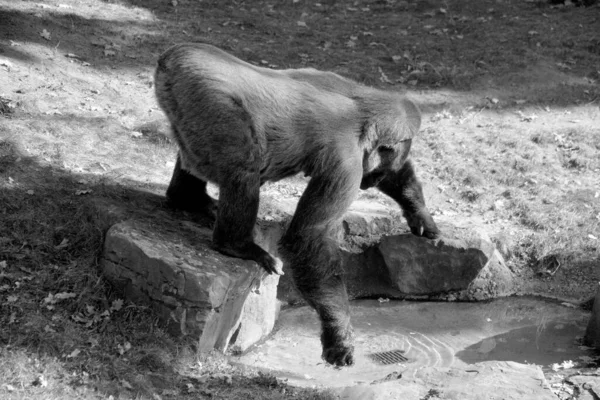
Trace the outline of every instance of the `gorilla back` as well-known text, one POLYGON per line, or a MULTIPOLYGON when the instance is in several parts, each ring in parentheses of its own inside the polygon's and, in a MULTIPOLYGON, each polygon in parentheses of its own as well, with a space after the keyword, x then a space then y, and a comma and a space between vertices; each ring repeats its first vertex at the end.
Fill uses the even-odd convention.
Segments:
POLYGON ((281 273, 281 262, 255 243, 252 234, 257 216, 260 185, 302 172, 311 178, 288 229, 280 243, 280 252, 287 268, 291 269, 296 287, 321 318, 323 355, 327 362, 339 365, 353 364, 352 331, 347 297, 338 245, 333 239, 343 215, 360 190, 375 186, 398 202, 414 234, 435 238, 440 233, 425 206, 421 187, 408 156, 412 140, 420 127, 420 113, 414 104, 399 94, 366 87, 336 74, 309 69, 273 70, 254 66, 208 44, 181 44, 168 49, 159 59, 155 77, 156 94, 160 105, 170 120, 179 151, 175 169, 166 196, 173 206, 191 211, 212 212, 216 206, 206 192, 206 181, 217 183, 220 193, 212 244, 218 251, 231 256, 253 260, 270 273, 281 273))

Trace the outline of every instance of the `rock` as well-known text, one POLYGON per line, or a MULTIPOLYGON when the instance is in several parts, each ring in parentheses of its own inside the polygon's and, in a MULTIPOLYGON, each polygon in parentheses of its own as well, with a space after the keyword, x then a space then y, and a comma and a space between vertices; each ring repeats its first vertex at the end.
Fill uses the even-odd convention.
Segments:
POLYGON ((441 227, 443 234, 442 238, 434 241, 408 234, 383 237, 378 247, 384 261, 392 285, 404 294, 419 295, 465 291, 464 296, 472 300, 482 300, 510 294, 513 287, 512 274, 505 265, 502 257, 488 237, 473 230, 446 225, 441 227))
POLYGON ((354 202, 348 212, 344 215, 343 222, 343 230, 345 237, 350 236, 359 236, 363 237, 380 236, 383 234, 388 233, 402 224, 401 215, 401 211, 395 211, 378 203, 361 200, 354 202))
POLYGON ((585 343, 590 346, 600 349, 600 285, 599 285, 594 301, 591 317, 586 330, 585 337, 585 343))
POLYGON ((360 385, 337 390, 341 400, 396 400, 447 399, 473 400, 499 398, 497 399, 529 400, 552 400, 556 398, 548 387, 540 367, 533 365, 526 365, 513 362, 484 362, 461 368, 445 368, 427 367, 417 370, 415 373, 397 380, 374 385, 360 385))
POLYGON ((225 256, 209 248, 213 231, 188 222, 180 222, 161 215, 152 219, 141 219, 129 220, 115 224, 107 232, 101 264, 103 272, 110 281, 123 290, 125 297, 135 302, 149 304, 172 334, 198 336, 200 351, 215 349, 225 352, 236 332, 235 342, 238 349, 243 350, 264 337, 271 331, 278 311, 276 300, 276 289, 279 276, 268 276, 256 263, 225 256), (262 318, 258 318, 256 309, 261 309, 262 318))
POLYGON ((277 298, 277 284, 278 276, 266 276, 250 293, 246 299, 242 313, 242 318, 234 335, 231 341, 231 350, 236 353, 241 353, 270 334, 276 322, 280 309, 281 302, 277 298))

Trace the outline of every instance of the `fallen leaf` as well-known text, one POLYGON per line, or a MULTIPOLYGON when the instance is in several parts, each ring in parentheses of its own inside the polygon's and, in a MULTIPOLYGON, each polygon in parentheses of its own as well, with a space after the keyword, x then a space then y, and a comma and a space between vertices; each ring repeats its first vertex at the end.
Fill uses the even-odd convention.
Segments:
POLYGON ((73 358, 77 357, 80 353, 80 350, 78 349, 76 349, 72 351, 67 357, 68 358, 73 358))
POLYGON ((569 308, 577 308, 577 306, 571 303, 566 302, 562 302, 561 305, 562 305, 569 308))
POLYGON ((113 311, 118 311, 122 308, 123 304, 123 300, 121 299, 117 299, 112 302, 111 309, 113 311))
POLYGON ((65 238, 64 238, 59 245, 55 246, 55 249, 62 249, 68 246, 69 240, 65 238))
POLYGON ((58 292, 55 296, 54 294, 54 299, 61 300, 73 298, 77 297, 77 294, 69 292, 63 292, 59 293, 58 292))
POLYGON ((127 389, 128 389, 132 390, 133 388, 129 382, 123 379, 122 381, 121 379, 121 385, 127 389))
POLYGON ((4 384, 3 387, 6 388, 7 391, 10 392, 16 391, 16 388, 13 386, 9 384, 4 384))
POLYGON ((523 122, 530 122, 538 118, 537 115, 533 114, 529 115, 525 115, 523 112, 519 111, 517 111, 518 114, 523 122))
POLYGON ((49 32, 45 29, 44 28, 42 32, 40 32, 40 36, 46 40, 51 40, 51 36, 50 32, 49 32))
POLYGON ((48 386, 48 382, 46 378, 42 375, 39 375, 32 383, 33 386, 37 386, 44 387, 44 388, 48 386))
POLYGON ((387 76, 383 71, 381 67, 378 67, 378 68, 380 75, 380 79, 382 82, 391 84, 392 83, 387 76))

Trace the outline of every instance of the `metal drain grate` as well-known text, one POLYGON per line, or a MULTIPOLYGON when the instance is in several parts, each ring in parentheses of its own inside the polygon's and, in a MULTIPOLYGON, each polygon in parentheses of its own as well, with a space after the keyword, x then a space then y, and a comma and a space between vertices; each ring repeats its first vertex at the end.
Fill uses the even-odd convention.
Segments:
POLYGON ((403 355, 404 351, 402 350, 391 350, 393 351, 388 351, 370 354, 369 357, 376 362, 384 365, 388 365, 407 362, 409 360, 403 355))

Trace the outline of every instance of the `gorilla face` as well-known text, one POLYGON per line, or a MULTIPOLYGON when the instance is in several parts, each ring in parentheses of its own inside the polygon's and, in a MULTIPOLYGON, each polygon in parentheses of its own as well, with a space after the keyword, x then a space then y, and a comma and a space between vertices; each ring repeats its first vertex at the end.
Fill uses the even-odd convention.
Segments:
POLYGON ((363 161, 363 176, 360 187, 363 190, 377 186, 380 181, 390 172, 394 173, 400 170, 408 157, 412 142, 412 139, 407 139, 394 146, 383 144, 377 146, 375 150, 365 154, 363 161))

